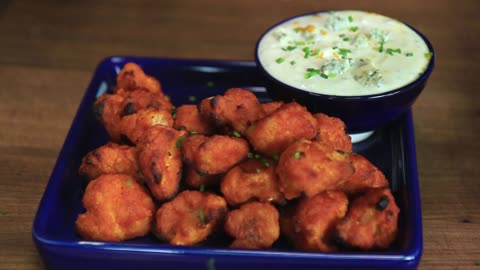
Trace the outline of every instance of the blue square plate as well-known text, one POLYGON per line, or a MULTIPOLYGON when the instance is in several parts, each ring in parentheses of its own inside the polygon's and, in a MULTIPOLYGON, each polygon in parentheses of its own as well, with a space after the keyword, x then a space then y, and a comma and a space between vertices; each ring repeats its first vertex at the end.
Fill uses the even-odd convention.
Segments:
POLYGON ((33 238, 47 268, 52 270, 117 269, 230 269, 304 269, 416 269, 422 253, 422 230, 419 187, 416 160, 412 116, 411 111, 383 129, 377 131, 367 140, 354 145, 354 151, 363 154, 382 170, 390 181, 397 203, 401 210, 399 218, 399 233, 396 241, 389 249, 366 252, 354 251, 330 253, 312 253, 295 251, 279 245, 270 250, 253 251, 228 249, 215 242, 193 247, 181 247, 162 244, 152 235, 120 243, 84 241, 75 234, 74 222, 82 207, 81 200, 86 183, 77 173, 82 157, 89 151, 107 142, 107 135, 92 114, 92 105, 98 96, 112 89, 119 71, 126 62, 135 62, 142 66, 146 73, 155 76, 161 81, 164 92, 170 96, 175 105, 190 103, 193 95, 197 101, 206 97, 222 93, 230 87, 241 87, 254 91, 262 102, 268 100, 264 87, 264 81, 253 62, 237 61, 185 60, 156 58, 112 57, 106 59, 99 64, 79 108, 53 171, 38 209, 33 226, 33 238))

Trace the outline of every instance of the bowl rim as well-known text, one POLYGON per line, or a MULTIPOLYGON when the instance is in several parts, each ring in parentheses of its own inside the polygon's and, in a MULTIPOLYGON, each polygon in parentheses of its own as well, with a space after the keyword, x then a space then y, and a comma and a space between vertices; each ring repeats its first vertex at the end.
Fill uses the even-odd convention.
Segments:
POLYGON ((418 84, 425 82, 428 79, 434 68, 436 55, 434 48, 428 38, 414 27, 400 20, 379 13, 362 10, 350 9, 343 10, 322 10, 309 12, 289 17, 278 22, 265 30, 258 39, 255 46, 255 62, 258 68, 264 76, 285 88, 288 88, 292 91, 299 93, 330 100, 342 100, 346 101, 365 100, 372 100, 397 95, 401 93, 409 92, 414 90, 418 84), (342 11, 356 11, 370 13, 390 18, 404 24, 420 36, 427 46, 431 55, 431 57, 427 67, 420 77, 409 83, 399 88, 380 93, 368 95, 345 96, 339 95, 330 95, 312 92, 310 91, 301 89, 287 84, 279 80, 270 74, 263 66, 259 58, 258 52, 259 45, 267 33, 269 33, 273 28, 290 21, 302 17, 322 13, 339 12, 342 11))

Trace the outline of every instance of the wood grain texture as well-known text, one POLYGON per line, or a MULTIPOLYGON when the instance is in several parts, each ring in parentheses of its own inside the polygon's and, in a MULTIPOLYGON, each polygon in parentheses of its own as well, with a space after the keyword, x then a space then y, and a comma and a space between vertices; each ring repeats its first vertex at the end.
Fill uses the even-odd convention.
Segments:
POLYGON ((239 59, 252 60, 255 43, 260 34, 271 24, 290 16, 315 10, 338 9, 362 9, 381 13, 407 22, 426 34, 434 45, 437 55, 436 68, 425 90, 414 105, 414 115, 424 228, 424 252, 419 270, 480 269, 474 262, 480 262, 480 92, 478 88, 480 69, 480 19, 480 0, 453 1, 446 0, 436 1, 397 0, 375 1, 254 1, 173 1, 106 1, 42 1, 26 0, 22 1, 0 1, 0 247, 0 269, 45 269, 31 239, 31 228, 36 209, 76 110, 96 65, 105 57, 113 55, 125 55, 207 59, 239 59))

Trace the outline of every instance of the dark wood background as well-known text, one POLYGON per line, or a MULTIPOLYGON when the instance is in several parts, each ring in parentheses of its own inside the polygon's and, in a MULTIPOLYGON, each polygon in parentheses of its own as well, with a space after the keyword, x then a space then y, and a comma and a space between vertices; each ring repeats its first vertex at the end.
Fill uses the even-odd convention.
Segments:
POLYGON ((428 1, 406 0, 371 1, 262 1, 258 0, 240 1, 92 1, 59 0, 43 1, 10 1, 0 0, 0 269, 45 269, 31 238, 32 222, 39 202, 58 154, 80 101, 98 62, 106 56, 117 55, 151 56, 181 58, 253 60, 253 52, 256 39, 270 25, 289 16, 316 10, 337 9, 359 9, 377 12, 405 21, 423 32, 433 42, 437 55, 436 68, 426 88, 413 107, 424 226, 424 254, 419 269, 480 269, 480 90, 478 86, 480 75, 480 1, 428 1))

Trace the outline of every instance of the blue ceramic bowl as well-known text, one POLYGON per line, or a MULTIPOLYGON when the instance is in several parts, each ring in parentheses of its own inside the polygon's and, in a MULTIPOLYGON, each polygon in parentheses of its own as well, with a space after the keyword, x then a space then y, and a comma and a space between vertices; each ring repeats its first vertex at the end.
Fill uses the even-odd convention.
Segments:
POLYGON ((417 30, 407 24, 405 24, 418 34, 425 42, 432 55, 425 71, 414 81, 402 87, 386 92, 378 94, 358 96, 347 96, 327 95, 315 93, 300 89, 284 83, 273 77, 264 67, 259 59, 258 50, 259 45, 264 36, 272 29, 279 25, 296 19, 303 16, 321 13, 330 11, 317 11, 292 17, 281 21, 265 31, 261 36, 256 44, 255 57, 256 64, 266 80, 266 86, 269 96, 276 100, 290 101, 294 100, 307 107, 310 112, 321 112, 331 116, 339 117, 346 123, 349 134, 370 132, 384 126, 401 115, 409 110, 424 88, 429 77, 434 67, 435 59, 435 55, 433 47, 429 40, 417 30))

